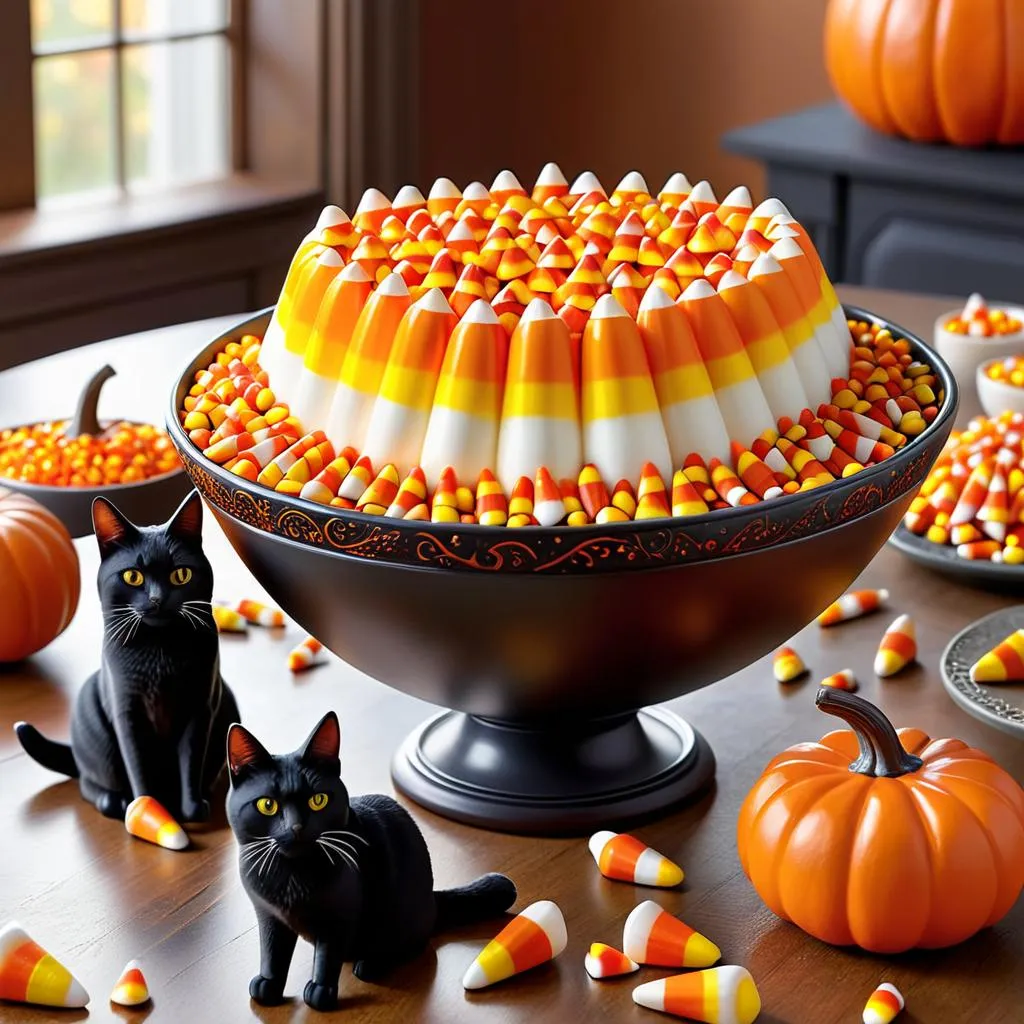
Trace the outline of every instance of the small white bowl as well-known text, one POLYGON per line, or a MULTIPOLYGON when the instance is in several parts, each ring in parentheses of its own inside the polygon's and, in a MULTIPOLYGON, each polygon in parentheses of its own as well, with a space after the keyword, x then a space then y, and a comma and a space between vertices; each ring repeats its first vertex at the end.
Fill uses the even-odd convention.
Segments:
MULTIPOLYGON (((1016 386, 1001 380, 995 380, 988 376, 986 371, 990 366, 1002 362, 1002 358, 987 360, 978 366, 976 373, 976 389, 981 408, 988 417, 996 417, 1006 411, 1024 413, 1024 387, 1016 386)), ((1016 351, 1010 355, 1024 356, 1024 343, 1021 343, 1016 351)))
MULTIPOLYGON (((979 385, 978 370, 983 363, 1002 360, 1008 356, 1021 354, 1024 350, 1024 330, 1011 334, 988 337, 979 337, 951 332, 945 329, 945 323, 963 312, 961 307, 943 314, 936 321, 934 331, 934 348, 950 367, 960 388, 960 404, 957 419, 958 426, 978 415, 982 410, 978 389, 979 385)), ((994 305, 990 308, 1004 310, 1007 314, 1024 322, 1024 307, 994 305)))

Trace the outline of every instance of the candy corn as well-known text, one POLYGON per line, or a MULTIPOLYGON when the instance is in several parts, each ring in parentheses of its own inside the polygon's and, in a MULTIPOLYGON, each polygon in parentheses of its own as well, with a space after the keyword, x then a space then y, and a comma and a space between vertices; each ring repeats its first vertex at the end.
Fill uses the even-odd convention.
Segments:
POLYGON ((303 671, 325 660, 326 655, 322 644, 311 636, 307 636, 303 641, 290 651, 288 658, 288 667, 291 672, 296 673, 303 671))
POLYGON ((684 873, 677 865, 633 836, 606 831, 593 834, 589 841, 589 848, 602 874, 608 878, 640 885, 663 887, 674 887, 683 881, 684 873))
POLYGON ((280 627, 285 625, 284 614, 278 609, 250 599, 243 599, 236 605, 235 609, 248 623, 268 627, 280 627))
POLYGON ((715 944, 652 901, 644 901, 635 907, 626 919, 623 937, 623 950, 627 956, 641 964, 670 967, 709 967, 719 960, 721 952, 715 944))
POLYGON ((182 828, 156 799, 147 795, 136 797, 128 806, 125 816, 125 827, 130 834, 146 841, 171 850, 183 850, 189 845, 188 836, 182 828))
POLYGON ((804 675, 807 671, 807 667, 798 653, 791 647, 786 646, 778 650, 773 657, 773 673, 776 680, 781 683, 791 682, 804 675))
POLYGON ((862 1017, 863 1024, 890 1024, 905 1007, 904 997, 894 985, 884 981, 876 989, 869 998, 865 1006, 862 1017))
POLYGON ((634 989, 632 994, 634 1002, 641 1006, 706 1024, 753 1024, 762 1009, 760 996, 752 977, 746 969, 739 966, 729 965, 649 982, 634 989))
POLYGON ((567 945, 567 933, 563 916, 557 905, 550 901, 538 901, 527 907, 489 942, 466 971, 463 981, 464 988, 471 990, 487 987, 557 957, 567 945))
POLYGON ((83 987, 62 964, 30 938, 16 922, 10 922, 0 929, 0 1000, 63 1008, 81 1008, 88 1004, 89 996, 83 987))
POLYGON ((881 608, 889 598, 889 593, 886 589, 852 591, 845 594, 821 613, 817 620, 820 626, 826 627, 857 618, 881 608))
POLYGON ((973 683, 984 683, 1015 682, 1024 681, 1024 629, 1017 629, 980 658, 970 669, 970 678, 973 683))
POLYGON ((834 688, 854 692, 857 688, 857 682, 851 669, 844 669, 839 672, 831 675, 822 680, 819 685, 825 687, 834 688))
POLYGON ((132 1007, 139 1006, 149 1001, 150 995, 147 983, 138 961, 132 960, 125 966, 110 995, 110 1002, 125 1007, 132 1007))
POLYGON ((219 633, 245 633, 248 628, 248 620, 240 611, 227 605, 213 604, 211 608, 213 618, 219 633))
POLYGON ((887 677, 895 674, 916 658, 917 650, 915 624, 908 614, 899 616, 888 628, 883 636, 874 661, 874 672, 881 677, 887 677))
POLYGON ((585 958, 585 969, 591 978, 598 979, 621 976, 636 972, 640 968, 637 963, 615 948, 602 943, 593 943, 590 948, 585 958))

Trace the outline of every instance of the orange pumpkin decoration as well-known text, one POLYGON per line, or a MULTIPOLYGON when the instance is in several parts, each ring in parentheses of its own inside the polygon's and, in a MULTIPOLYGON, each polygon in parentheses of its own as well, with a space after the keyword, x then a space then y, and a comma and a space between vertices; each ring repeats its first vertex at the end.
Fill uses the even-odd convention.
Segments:
POLYGON ((80 592, 79 558, 68 531, 56 516, 34 500, 20 493, 0 488, 0 662, 13 662, 29 656, 46 646, 64 630, 75 614, 80 592))
POLYGON ((742 868, 761 897, 775 914, 825 942, 883 953, 954 945, 1000 920, 1011 908, 1024 886, 1024 790, 987 755, 954 739, 933 740, 917 728, 896 731, 878 708, 851 693, 821 688, 815 701, 820 709, 842 719, 853 729, 830 732, 820 742, 795 745, 774 758, 745 800, 738 821, 738 850, 742 868))
POLYGON ((879 131, 921 141, 947 141, 962 146, 1024 143, 1024 0, 830 0, 825 23, 825 58, 834 89, 862 119, 879 131))

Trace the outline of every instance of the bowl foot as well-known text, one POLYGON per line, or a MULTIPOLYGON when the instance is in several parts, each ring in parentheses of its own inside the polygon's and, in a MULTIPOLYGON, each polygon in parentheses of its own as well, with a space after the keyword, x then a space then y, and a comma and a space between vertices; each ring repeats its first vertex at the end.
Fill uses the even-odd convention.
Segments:
POLYGON ((713 779, 715 763, 710 746, 690 725, 671 712, 657 707, 611 718, 539 725, 506 722, 447 711, 431 718, 406 738, 392 761, 392 778, 397 789, 423 806, 447 818, 493 830, 535 835, 578 835, 647 818, 673 806, 703 790, 713 779))

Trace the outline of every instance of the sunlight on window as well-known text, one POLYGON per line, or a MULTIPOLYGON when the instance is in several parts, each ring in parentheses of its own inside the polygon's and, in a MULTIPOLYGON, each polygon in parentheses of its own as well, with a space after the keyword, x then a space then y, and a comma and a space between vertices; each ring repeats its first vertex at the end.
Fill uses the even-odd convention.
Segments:
POLYGON ((72 197, 123 188, 149 190, 224 176, 230 169, 230 51, 227 35, 229 9, 227 0, 31 0, 33 49, 37 195, 40 200, 72 197))

